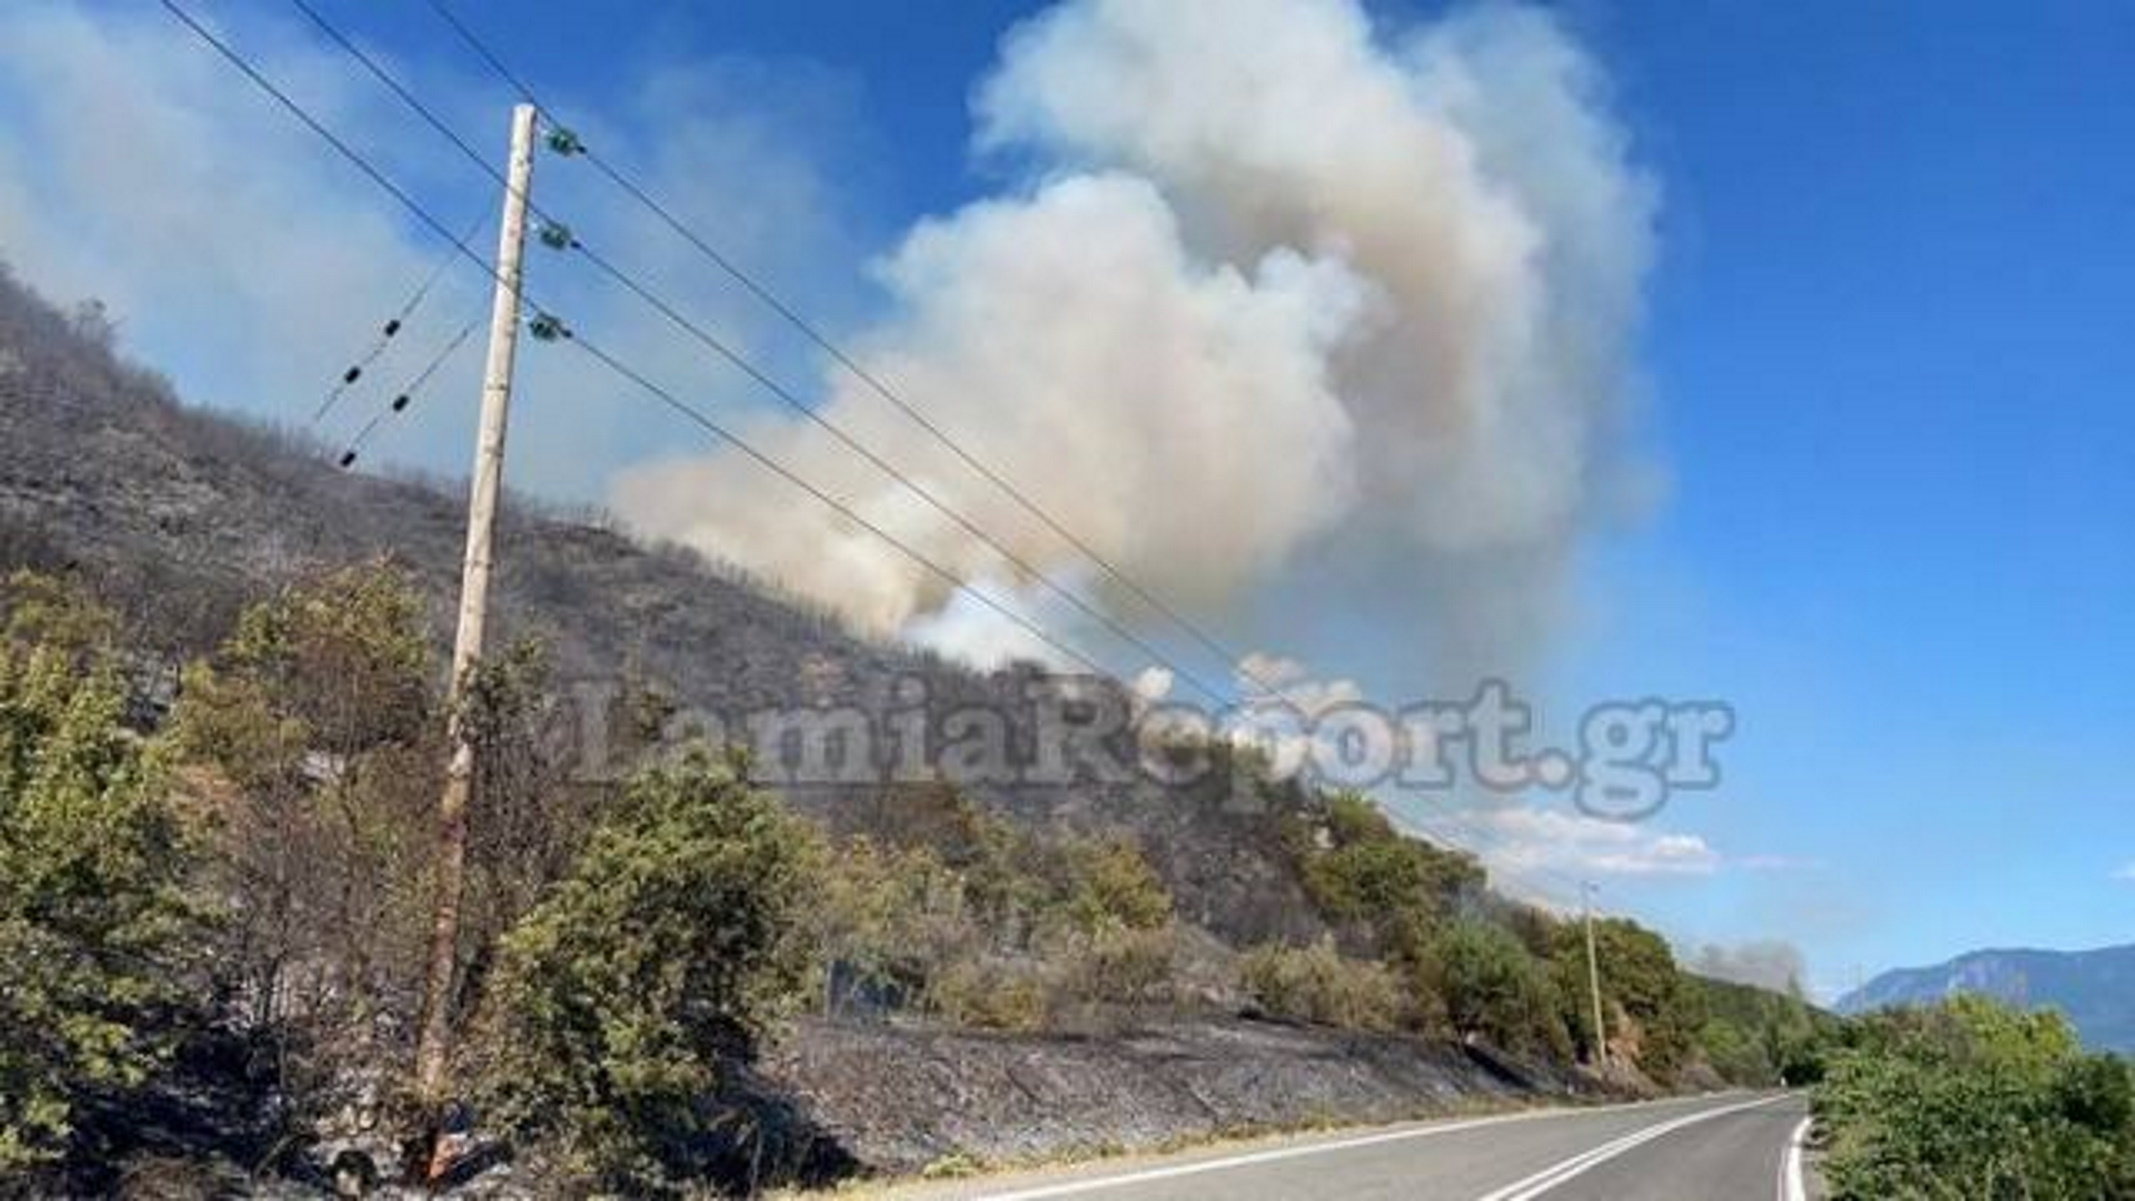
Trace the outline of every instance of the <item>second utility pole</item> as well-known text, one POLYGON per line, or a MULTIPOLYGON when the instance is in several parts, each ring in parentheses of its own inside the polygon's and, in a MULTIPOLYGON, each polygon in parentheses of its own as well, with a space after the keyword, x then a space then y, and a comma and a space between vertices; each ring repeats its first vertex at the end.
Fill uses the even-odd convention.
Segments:
POLYGON ((1602 1000, 1592 908, 1592 897, 1595 887, 1590 881, 1582 881, 1582 894, 1584 913, 1585 938, 1594 1024, 1597 1065, 1605 1071, 1609 1065, 1609 1052, 1602 1000))
POLYGON ((521 103, 512 112, 510 157, 495 272, 496 282, 471 488, 462 585, 447 709, 449 758, 440 807, 433 921, 415 1066, 418 1099, 429 1108, 444 1103, 452 1048, 452 1014, 475 754, 461 712, 470 678, 483 654, 488 591, 491 583, 495 516, 500 491, 522 286, 522 256, 535 149, 536 109, 521 103))

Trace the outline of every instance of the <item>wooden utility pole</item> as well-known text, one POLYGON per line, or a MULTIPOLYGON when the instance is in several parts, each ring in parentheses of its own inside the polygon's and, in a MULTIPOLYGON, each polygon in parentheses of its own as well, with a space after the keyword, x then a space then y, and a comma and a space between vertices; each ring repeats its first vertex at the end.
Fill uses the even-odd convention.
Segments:
POLYGON ((523 247, 535 149, 536 109, 521 103, 512 112, 510 156, 496 264, 496 282, 472 479, 462 586, 448 702, 449 761, 440 806, 433 925, 415 1067, 418 1099, 433 1106, 447 1100, 447 1078, 451 1055, 453 1000, 475 752, 461 718, 467 685, 483 653, 488 593, 492 576, 494 523, 501 483, 511 385, 521 303, 523 247))
POLYGON ((1586 951, 1595 1034, 1595 1052, 1597 1065, 1606 1071, 1610 1063, 1607 1032, 1603 1008, 1593 916, 1592 895, 1596 887, 1589 881, 1582 881, 1586 951))

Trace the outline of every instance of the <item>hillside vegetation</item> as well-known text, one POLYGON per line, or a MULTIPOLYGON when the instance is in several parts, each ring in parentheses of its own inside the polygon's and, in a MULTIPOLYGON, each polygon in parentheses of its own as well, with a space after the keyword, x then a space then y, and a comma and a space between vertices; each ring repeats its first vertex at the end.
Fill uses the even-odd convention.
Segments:
MULTIPOLYGON (((468 1172, 511 1155, 522 1171, 637 1192, 850 1171, 851 1156, 754 1066, 800 1019, 1035 1037, 1102 1034, 1199 1013, 1345 1029, 1483 1062, 1502 1080, 1561 1086, 1595 1049, 1579 927, 1494 894, 1473 858, 1403 835, 1365 798, 1274 780, 1247 751, 1205 746, 1228 765, 1214 783, 965 784, 947 773, 885 786, 781 788, 745 748, 676 737, 673 713, 743 703, 887 705, 898 675, 925 677, 933 705, 1015 693, 1033 669, 982 675, 859 637, 739 576, 521 507, 506 536, 502 642, 472 686, 464 719, 479 751, 457 989, 447 1002, 460 1051, 443 1145, 468 1172), (567 684, 588 674, 619 681, 591 743, 567 684)), ((0 1043, 0 1172, 59 1191, 102 1191, 159 1175, 215 1192, 241 1167, 321 1182, 421 1170, 438 1115, 415 1111, 404 1092, 423 974, 444 723, 441 621, 457 556, 455 503, 422 485, 341 475, 293 442, 178 408, 157 381, 113 359, 100 326, 67 320, 0 280, 0 567, 0 1043)), ((1629 921, 1598 923, 1615 1088, 1666 1087, 1811 1073, 1825 1028, 1799 999, 1717 987, 1681 972, 1663 938, 1629 921)))
POLYGON ((2025 1013, 1973 994, 1926 1007, 1895 1009, 1853 1022, 1814 1096, 1814 1110, 1829 1147, 1824 1169, 1836 1201, 2055 1199, 2059 1201, 2117 1201, 2135 1196, 2135 1068, 2111 1055, 2083 1053, 2070 1023, 2055 1013, 2025 1013))

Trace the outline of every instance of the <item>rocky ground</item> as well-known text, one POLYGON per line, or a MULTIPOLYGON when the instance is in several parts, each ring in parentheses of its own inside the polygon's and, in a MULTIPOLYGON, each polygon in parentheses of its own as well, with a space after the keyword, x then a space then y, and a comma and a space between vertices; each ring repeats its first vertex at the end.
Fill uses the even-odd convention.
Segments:
POLYGON ((1151 1148, 1246 1132, 1321 1124, 1389 1121, 1456 1109, 1593 1091, 1585 1078, 1509 1061, 1481 1050, 1387 1035, 1360 1034, 1236 1018, 1198 1018, 1163 1022, 1119 1033, 1073 1038, 997 1035, 876 1025, 806 1023, 765 1065, 767 1078, 797 1098, 820 1136, 836 1141, 865 1171, 895 1174, 951 1163, 1004 1164, 1151 1148))
MULTIPOLYGON (((826 1186, 857 1177, 896 1178, 1166 1149, 1226 1137, 1331 1125, 1365 1124, 1584 1096, 1617 1098, 1628 1092, 1561 1069, 1518 1063, 1477 1047, 1217 1015, 1126 1020, 1115 1014, 1098 1031, 1078 1036, 992 1034, 880 1022, 802 1020, 754 1071, 732 1077, 719 1105, 734 1116, 719 1167, 732 1189, 826 1186)), ((399 1173, 399 1151, 381 1127, 327 1138, 284 1160, 284 1173, 256 1171, 277 1154, 261 1123, 267 1117, 235 1090, 203 1086, 231 1074, 209 1063, 156 1104, 109 1115, 138 1149, 79 1183, 82 1194, 163 1199, 243 1196, 291 1199, 341 1195, 414 1198, 425 1194, 386 1183, 399 1173)), ((465 1198, 541 1198, 569 1187, 539 1156, 518 1156, 476 1130, 464 1147, 470 1154, 446 1195, 465 1198)))

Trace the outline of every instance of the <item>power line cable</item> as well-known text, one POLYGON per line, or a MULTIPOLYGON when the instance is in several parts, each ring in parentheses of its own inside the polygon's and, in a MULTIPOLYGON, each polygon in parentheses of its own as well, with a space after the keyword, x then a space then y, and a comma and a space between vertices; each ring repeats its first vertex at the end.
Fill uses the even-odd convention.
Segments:
MULTIPOLYGON (((311 417, 310 424, 316 427, 364 373, 386 350, 452 263, 454 257, 449 253, 442 257, 398 309, 384 322, 368 347, 341 375, 311 417)), ((469 228, 461 240, 472 237, 481 224, 479 217, 469 228)))
MULTIPOLYGON (((1242 655, 1150 589, 1050 513, 1001 472, 986 463, 796 309, 727 254, 719 250, 619 168, 607 161, 593 145, 577 146, 595 170, 655 215, 662 223, 865 386, 919 426, 963 464, 995 487, 1098 569, 1206 651, 1268 695, 1297 706, 1282 688, 1255 671, 1242 655)), ((553 122, 559 121, 552 109, 441 0, 425 2, 499 78, 553 122)))
MULTIPOLYGON (((1246 656, 1165 601, 1060 521, 1003 474, 986 463, 748 270, 708 241, 638 183, 563 125, 559 116, 442 0, 426 0, 427 5, 488 68, 524 101, 531 103, 563 138, 567 154, 583 155, 596 171, 658 218, 663 224, 875 394, 912 420, 963 464, 989 482, 1099 570, 1263 694, 1305 714, 1312 712, 1281 684, 1254 667, 1246 656)), ((387 83, 494 178, 502 179, 497 170, 390 78, 387 83)), ((1148 650, 1142 639, 1128 635, 1127 640, 1211 699, 1221 699, 1196 677, 1148 650)), ((730 351, 656 299, 664 314, 733 362, 730 351)), ((572 239, 569 244, 634 291, 636 286, 606 261, 572 239)), ((879 457, 835 428, 825 425, 841 442, 888 472, 879 457)), ((793 405, 783 388, 759 376, 759 381, 793 405)), ((1466 811, 1445 804, 1440 810, 1459 819, 1466 811)), ((937 508, 949 512, 915 485, 905 482, 937 508)), ((736 361, 735 365, 751 375, 759 375, 750 365, 736 361)), ((815 409, 800 405, 804 415, 816 420, 815 409)), ((344 39, 335 37, 353 53, 362 54, 344 39)), ((950 513, 951 518, 970 529, 960 516, 950 513)), ((1110 621, 1103 622, 1117 634, 1122 631, 1110 621)), ((307 0, 291 0, 308 11, 307 0)), ((999 543, 980 535, 1000 552, 999 543)), ((1566 875, 1564 883, 1579 883, 1566 875)), ((373 74, 386 75, 373 65, 373 74)))
MULTIPOLYGON (((1093 674, 1109 677, 1112 673, 1029 618, 965 580, 734 433, 560 323, 522 290, 522 302, 536 310, 535 330, 547 329, 549 337, 565 337, 619 374, 714 435, 730 442, 755 462, 809 494, 914 561, 918 565, 1093 674)), ((213 33, 174 0, 160 0, 162 6, 223 58, 322 139, 434 233, 448 241, 484 275, 497 282, 496 269, 367 158, 298 103, 227 42, 213 33)))
MULTIPOLYGON (((1035 622, 963 579, 782 464, 621 361, 565 327, 526 296, 525 303, 537 311, 537 332, 545 322, 553 337, 558 332, 618 374, 716 437, 724 438, 765 469, 788 481, 901 553, 957 591, 968 596, 1065 657, 1097 675, 1111 675, 1109 671, 1035 622)), ((493 266, 466 245, 469 235, 457 235, 366 157, 310 113, 229 44, 209 30, 174 0, 159 0, 165 10, 362 173, 490 280, 499 279, 493 266)), ((1480 856, 1483 852, 1447 839, 1458 849, 1480 856)), ((1177 673, 1178 669, 1159 656, 1158 661, 1177 673)), ((1267 689, 1294 706, 1278 689, 1267 689)), ((1444 806, 1445 813, 1456 816, 1460 811, 1444 806)))
POLYGON ((429 6, 504 82, 523 98, 545 113, 546 109, 534 95, 530 87, 518 78, 448 7, 436 0, 428 0, 429 6))
POLYGON ((360 452, 373 434, 389 416, 405 413, 430 379, 466 342, 480 322, 480 317, 468 321, 441 347, 418 373, 398 391, 386 407, 376 412, 349 441, 337 464, 345 470, 354 466, 360 452))
POLYGON ((730 443, 757 464, 803 490, 850 521, 896 549, 931 574, 983 604, 992 611, 1096 675, 1109 677, 1112 673, 1080 651, 1067 645, 1035 622, 973 586, 906 542, 769 456, 733 432, 580 335, 566 329, 564 338, 616 373, 656 397, 686 419, 713 435, 730 443))
MULTIPOLYGON (((527 197, 522 197, 543 227, 541 237, 556 248, 576 250, 600 272, 747 377, 796 414, 825 431, 846 448, 1000 556, 1003 561, 1127 645, 1161 665, 1213 702, 1225 703, 1225 695, 1196 674, 1177 664, 1138 634, 1005 544, 924 484, 906 474, 815 406, 809 404, 747 357, 628 272, 578 239, 566 226, 527 197)), ((288 0, 300 12, 495 183, 509 190, 511 182, 445 120, 306 0, 288 0)))

